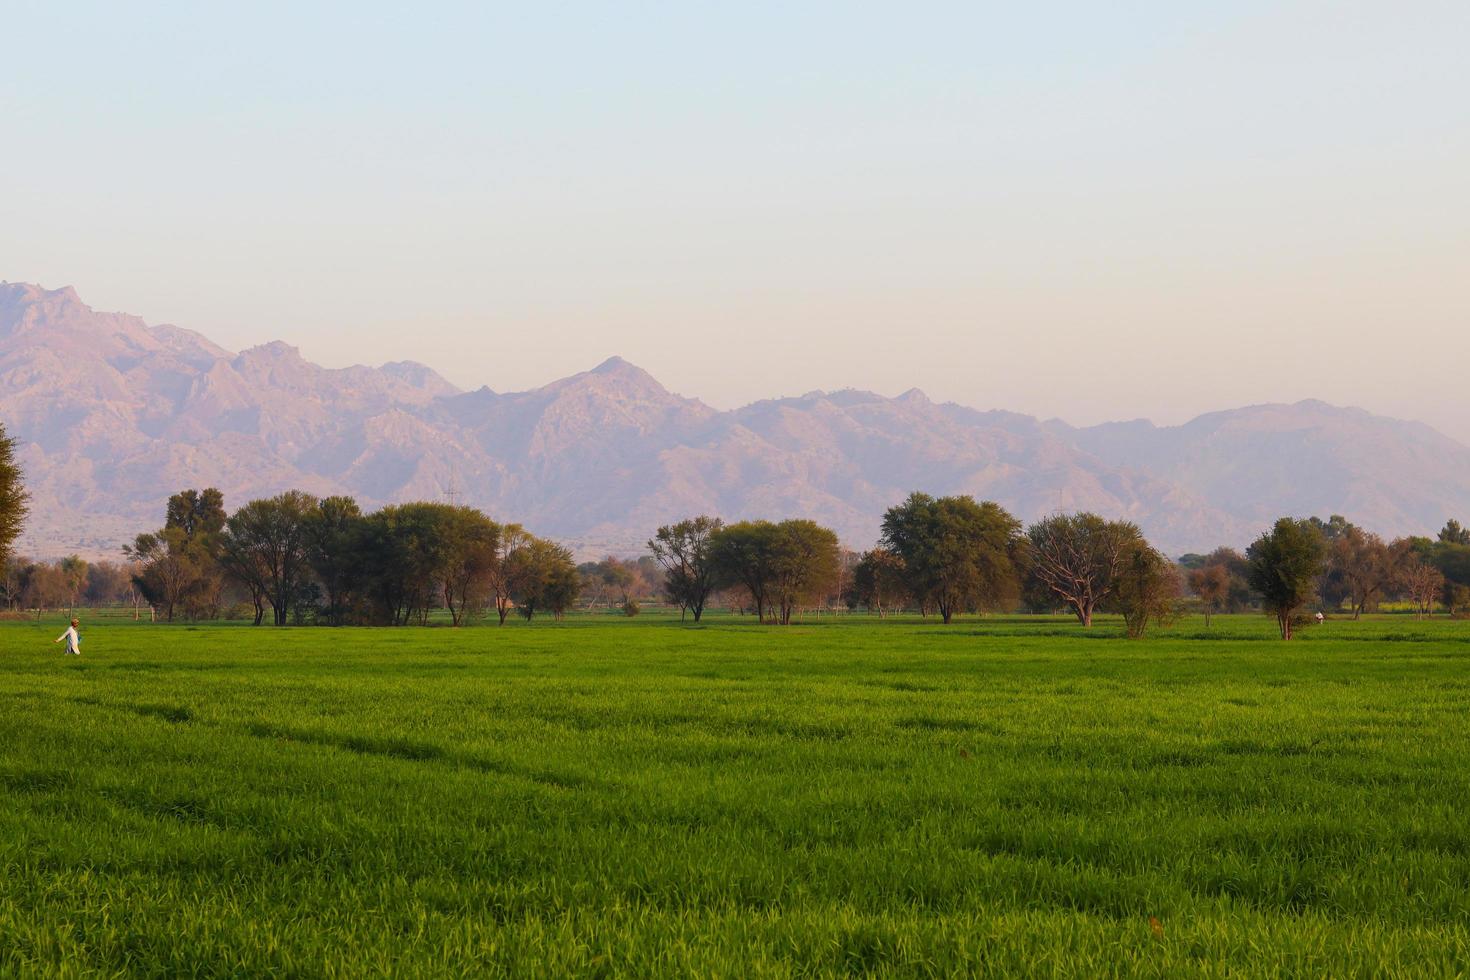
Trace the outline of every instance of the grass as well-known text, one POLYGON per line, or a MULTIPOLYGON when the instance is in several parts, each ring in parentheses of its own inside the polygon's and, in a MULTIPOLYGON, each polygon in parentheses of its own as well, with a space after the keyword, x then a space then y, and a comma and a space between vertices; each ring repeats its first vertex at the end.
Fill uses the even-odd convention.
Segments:
POLYGON ((1124 641, 1117 623, 1084 630, 1058 619, 986 619, 954 624, 848 618, 776 630, 729 618, 695 629, 667 621, 592 617, 500 629, 301 630, 84 624, 82 659, 57 654, 55 624, 0 623, 0 974, 207 976, 491 975, 554 976, 1122 975, 1465 976, 1470 970, 1470 624, 1387 619, 1329 623, 1283 645, 1264 616, 1189 620, 1157 639, 1124 641))

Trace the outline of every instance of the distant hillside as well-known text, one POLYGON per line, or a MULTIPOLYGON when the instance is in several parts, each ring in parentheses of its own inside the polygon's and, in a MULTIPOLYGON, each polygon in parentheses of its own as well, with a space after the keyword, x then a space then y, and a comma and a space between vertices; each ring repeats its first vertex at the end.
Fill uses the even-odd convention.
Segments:
POLYGON ((646 372, 616 357, 590 370, 527 392, 461 391, 424 365, 400 361, 378 367, 321 368, 281 341, 233 354, 189 330, 91 310, 72 290, 0 282, 0 418, 18 440, 34 498, 33 521, 22 545, 37 554, 115 555, 120 543, 160 522, 163 498, 180 487, 218 485, 232 504, 290 487, 356 496, 367 506, 408 499, 459 499, 568 542, 583 554, 638 551, 657 524, 700 511, 731 518, 807 516, 831 525, 854 547, 872 544, 882 511, 914 489, 995 499, 1028 520, 1059 508, 1093 510, 1138 521, 1161 546, 1174 553, 1245 542, 1278 514, 1343 513, 1386 534, 1431 532, 1450 516, 1470 517, 1470 450, 1423 425, 1311 402, 1220 411, 1170 429, 1134 421, 1080 429, 1012 413, 933 403, 916 390, 893 399, 861 391, 817 393, 722 412, 669 392, 646 372))

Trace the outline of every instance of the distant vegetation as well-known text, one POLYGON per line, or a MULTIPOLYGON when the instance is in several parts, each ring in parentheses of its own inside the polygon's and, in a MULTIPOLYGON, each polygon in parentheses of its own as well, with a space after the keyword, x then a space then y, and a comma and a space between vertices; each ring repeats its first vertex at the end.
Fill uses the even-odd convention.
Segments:
POLYGON ((0 431, 0 600, 10 612, 123 604, 149 619, 203 621, 246 616, 258 625, 425 625, 440 617, 458 626, 491 616, 502 625, 510 615, 560 617, 574 608, 613 610, 635 617, 648 602, 669 603, 697 623, 711 604, 784 626, 806 613, 861 610, 881 617, 908 610, 950 623, 960 614, 1068 611, 1085 628, 1099 611, 1120 615, 1131 638, 1189 611, 1203 614, 1207 627, 1218 613, 1257 609, 1275 617, 1284 640, 1317 612, 1356 617, 1389 601, 1419 617, 1470 612, 1470 530, 1450 519, 1435 538, 1411 537, 1388 542, 1342 517, 1279 520, 1242 554, 1228 548, 1168 560, 1133 524, 1088 513, 1056 514, 1026 526, 995 502, 915 493, 884 513, 881 539, 865 553, 843 547, 834 531, 807 519, 736 521, 700 515, 657 528, 644 556, 575 563, 567 548, 470 507, 432 502, 404 503, 366 513, 349 497, 317 498, 298 490, 251 501, 230 514, 218 489, 184 490, 167 499, 163 527, 139 535, 124 550, 125 564, 68 559, 38 563, 6 553, 25 519, 26 499, 10 443, 0 431))

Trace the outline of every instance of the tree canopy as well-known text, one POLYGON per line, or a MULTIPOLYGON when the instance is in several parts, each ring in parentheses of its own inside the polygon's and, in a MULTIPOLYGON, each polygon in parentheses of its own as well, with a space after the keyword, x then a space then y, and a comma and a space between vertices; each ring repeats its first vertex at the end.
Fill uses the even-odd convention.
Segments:
POLYGON ((796 609, 819 598, 835 584, 840 560, 836 533, 809 520, 789 520, 777 523, 768 521, 744 521, 726 526, 712 536, 710 555, 721 581, 739 585, 748 592, 759 620, 770 618, 783 625, 789 624, 796 609))
POLYGON ((1177 603, 1181 590, 1180 571, 1163 555, 1140 538, 1127 547, 1124 557, 1116 572, 1112 591, 1106 602, 1105 608, 1123 615, 1127 635, 1131 638, 1141 638, 1152 625, 1165 625, 1177 615, 1177 603))
POLYGON ((1074 514, 1057 514, 1037 522, 1027 529, 1027 556, 1030 572, 1042 586, 1071 608, 1083 626, 1091 626, 1094 612, 1111 596, 1117 584, 1117 575, 1124 562, 1143 538, 1137 525, 1124 521, 1109 521, 1095 514, 1085 512, 1074 514))
POLYGON ((5 567, 13 554, 14 544, 22 531, 28 512, 28 496, 23 483, 23 475, 15 454, 15 440, 7 435, 4 426, 0 424, 0 568, 5 567))
POLYGON ((317 509, 318 501, 304 492, 292 490, 271 498, 251 501, 226 519, 219 541, 219 555, 224 566, 248 587, 253 596, 262 596, 272 607, 275 625, 287 625, 291 609, 310 570, 308 520, 317 509))
POLYGON ((882 545, 902 561, 909 592, 936 607, 947 625, 958 612, 1004 608, 1016 604, 1021 593, 1015 559, 1021 523, 993 501, 977 502, 970 496, 935 497, 917 492, 885 513, 882 525, 882 545))
POLYGON ((720 519, 703 515, 659 527, 647 547, 665 572, 665 592, 671 601, 692 613, 695 622, 699 622, 709 598, 717 586, 718 579, 713 546, 714 538, 724 526, 720 519))
POLYGON ((1272 530, 1258 538, 1247 550, 1250 587, 1261 596, 1265 611, 1275 615, 1284 641, 1292 638, 1292 617, 1315 597, 1317 580, 1326 567, 1326 545, 1322 531, 1309 520, 1280 518, 1272 530))

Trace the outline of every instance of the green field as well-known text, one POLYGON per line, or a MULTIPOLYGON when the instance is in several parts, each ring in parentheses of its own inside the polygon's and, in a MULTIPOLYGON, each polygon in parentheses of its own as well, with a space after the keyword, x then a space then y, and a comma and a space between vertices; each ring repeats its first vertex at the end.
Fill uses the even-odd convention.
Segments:
POLYGON ((1127 642, 1114 622, 1086 631, 1058 619, 876 620, 857 616, 778 630, 728 618, 694 629, 667 620, 597 617, 467 629, 346 630, 84 625, 84 657, 59 655, 54 624, 0 624, 0 974, 687 976, 1208 975, 1463 976, 1470 972, 1470 623, 1389 618, 1327 624, 1283 645, 1264 616, 1185 621, 1159 637, 1127 642))

